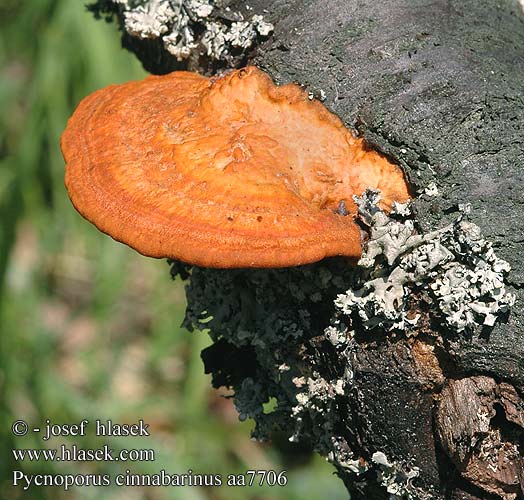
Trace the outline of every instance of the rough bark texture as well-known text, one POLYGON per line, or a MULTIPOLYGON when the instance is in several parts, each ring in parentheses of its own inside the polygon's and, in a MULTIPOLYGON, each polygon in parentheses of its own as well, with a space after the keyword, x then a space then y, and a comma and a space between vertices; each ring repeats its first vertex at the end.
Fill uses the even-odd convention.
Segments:
MULTIPOLYGON (((353 498, 381 499, 393 494, 415 498, 455 499, 524 498, 523 460, 524 452, 524 261, 522 257, 524 238, 524 138, 524 16, 517 0, 426 1, 422 0, 250 0, 249 5, 275 25, 274 34, 250 60, 267 71, 280 83, 299 82, 315 93, 325 92, 325 105, 363 135, 369 143, 402 165, 417 197, 417 219, 425 232, 440 227, 456 215, 459 204, 472 204, 471 220, 480 226, 484 235, 512 266, 509 283, 518 296, 511 315, 491 328, 458 335, 442 330, 422 332, 417 338, 357 335, 351 346, 321 337, 333 313, 332 299, 352 282, 351 273, 338 260, 290 271, 214 271, 194 268, 188 290, 189 304, 187 324, 199 326, 211 314, 210 330, 216 344, 204 353, 207 370, 214 374, 214 384, 234 386, 240 412, 257 420, 256 436, 265 437, 275 428, 286 429, 332 459, 353 498), (335 385, 322 385, 319 381, 342 379, 351 364, 351 388, 338 398, 335 385), (297 394, 309 379, 311 398, 317 397, 314 408, 304 401, 297 405, 297 394), (261 406, 270 396, 278 400, 277 408, 268 415, 261 406), (424 196, 423 189, 433 181, 439 189, 439 197, 424 196), (329 401, 319 395, 323 392, 334 397, 329 401), (412 479, 410 471, 417 467, 418 475, 412 479), (342 456, 356 460, 349 466, 342 456)), ((156 73, 166 71, 163 57, 141 54, 156 73)), ((233 2, 232 9, 245 10, 244 2, 233 2)), ((186 269, 175 264, 174 272, 185 273, 186 269)))
MULTIPOLYGON (((461 379, 476 374, 487 374, 514 385, 522 393, 524 382, 523 302, 524 270, 522 255, 524 248, 524 174, 524 18, 518 1, 377 1, 310 0, 291 2, 250 2, 256 8, 267 8, 276 27, 273 41, 262 48, 255 61, 282 82, 293 80, 326 92, 325 104, 345 120, 348 126, 359 130, 369 142, 402 163, 415 191, 435 181, 441 195, 435 199, 418 199, 418 221, 427 229, 440 227, 460 203, 472 203, 471 219, 481 227, 484 235, 493 241, 499 255, 512 263, 511 283, 518 291, 518 300, 507 322, 490 331, 444 339, 437 353, 441 368, 448 379, 461 379)), ((362 421, 369 422, 362 436, 368 448, 387 450, 395 457, 414 457, 427 481, 447 486, 448 495, 456 497, 445 457, 439 457, 441 446, 433 434, 433 398, 424 387, 423 378, 413 367, 406 340, 395 344, 359 345, 355 377, 362 421)), ((457 482, 470 492, 470 498, 487 498, 480 490, 470 487, 462 479, 457 482)), ((518 444, 522 456, 523 426, 520 422, 518 444)), ((450 425, 459 425, 462 412, 458 412, 450 425)), ((499 410, 500 419, 509 418, 506 410, 499 410)), ((462 404, 468 407, 468 397, 464 394, 462 404)), ((427 358, 418 362, 427 367, 427 358)))

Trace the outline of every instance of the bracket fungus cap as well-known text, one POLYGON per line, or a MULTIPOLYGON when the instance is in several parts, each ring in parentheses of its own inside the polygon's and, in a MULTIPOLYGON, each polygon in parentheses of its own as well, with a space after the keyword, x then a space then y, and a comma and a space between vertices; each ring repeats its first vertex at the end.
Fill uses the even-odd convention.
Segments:
POLYGON ((361 233, 354 219, 357 210, 352 195, 359 195, 369 187, 380 189, 384 206, 408 200, 409 192, 401 170, 378 152, 371 150, 318 101, 311 101, 305 91, 295 84, 276 86, 265 73, 253 66, 209 79, 191 72, 177 72, 104 88, 86 97, 74 112, 62 136, 61 145, 66 164, 65 182, 70 197, 77 210, 102 231, 147 256, 176 259, 200 266, 223 268, 246 267, 282 267, 311 263, 329 256, 341 255, 356 258, 361 255, 361 233))

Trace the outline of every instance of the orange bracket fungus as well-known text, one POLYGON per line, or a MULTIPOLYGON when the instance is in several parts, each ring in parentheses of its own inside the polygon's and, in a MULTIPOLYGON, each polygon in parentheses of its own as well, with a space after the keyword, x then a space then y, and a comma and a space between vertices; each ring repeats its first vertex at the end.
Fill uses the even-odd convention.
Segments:
POLYGON ((295 84, 276 86, 265 73, 253 66, 209 79, 190 72, 178 72, 105 88, 93 93, 82 101, 69 121, 61 142, 66 165, 66 184, 71 200, 79 212, 101 230, 145 255, 177 259, 195 265, 222 268, 295 266, 338 255, 356 258, 361 255, 361 233, 354 219, 357 210, 352 195, 361 195, 368 187, 380 190, 384 207, 389 207, 393 201, 404 202, 409 198, 408 189, 401 170, 382 155, 370 149, 319 102, 310 100, 307 93, 295 84))

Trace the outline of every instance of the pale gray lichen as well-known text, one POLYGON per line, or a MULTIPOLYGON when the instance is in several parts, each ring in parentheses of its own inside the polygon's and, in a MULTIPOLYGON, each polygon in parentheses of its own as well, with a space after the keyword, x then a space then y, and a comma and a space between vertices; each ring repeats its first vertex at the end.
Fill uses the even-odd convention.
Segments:
POLYGON ((316 99, 322 102, 324 102, 325 101, 327 96, 326 92, 322 89, 316 89, 314 90, 309 90, 308 93, 308 99, 312 101, 312 100, 316 99))
POLYGON ((437 185, 433 182, 431 182, 424 190, 424 194, 431 197, 435 197, 439 195, 439 191, 437 185))
POLYGON ((382 486, 386 490, 389 500, 393 500, 406 499, 410 500, 421 499, 423 496, 418 488, 413 485, 413 480, 419 476, 420 472, 419 467, 406 465, 399 462, 389 460, 384 452, 378 451, 373 453, 370 460, 366 460, 362 457, 355 458, 353 455, 347 452, 347 443, 337 438, 333 438, 333 450, 328 455, 327 459, 353 474, 357 481, 365 475, 369 480, 370 470, 375 474, 376 482, 382 486))
POLYGON ((169 22, 175 15, 175 11, 172 7, 170 2, 166 0, 152 0, 142 5, 138 5, 134 8, 130 7, 128 2, 126 3, 122 0, 118 0, 118 3, 124 7, 123 13, 126 30, 132 35, 141 38, 156 38, 169 31, 169 22))
POLYGON ((383 452, 377 451, 372 456, 372 461, 377 471, 377 478, 381 485, 385 487, 391 500, 404 498, 405 499, 415 499, 419 498, 411 484, 413 479, 419 475, 419 469, 416 467, 406 467, 399 463, 390 461, 383 452))
POLYGON ((360 284, 337 297, 336 305, 343 314, 350 316, 364 329, 372 330, 413 332, 423 313, 428 316, 430 321, 442 324, 457 332, 469 330, 479 325, 492 327, 499 316, 509 310, 516 296, 505 289, 505 277, 510 269, 510 264, 496 256, 491 243, 482 238, 479 227, 465 219, 469 207, 461 207, 461 213, 455 221, 442 229, 422 235, 415 228, 414 221, 408 217, 408 206, 395 204, 389 216, 378 208, 379 196, 377 191, 369 190, 361 197, 355 197, 361 219, 369 227, 370 237, 359 264, 363 271, 360 284), (422 307, 421 302, 432 302, 432 307, 422 307))
POLYGON ((221 61, 228 61, 233 51, 238 56, 255 45, 258 40, 269 36, 274 29, 272 24, 266 21, 262 15, 254 14, 246 18, 239 12, 232 12, 227 5, 228 0, 110 0, 115 10, 103 6, 103 11, 116 12, 128 34, 139 39, 161 39, 165 49, 179 61, 187 60, 191 55, 205 55, 212 60, 221 61))

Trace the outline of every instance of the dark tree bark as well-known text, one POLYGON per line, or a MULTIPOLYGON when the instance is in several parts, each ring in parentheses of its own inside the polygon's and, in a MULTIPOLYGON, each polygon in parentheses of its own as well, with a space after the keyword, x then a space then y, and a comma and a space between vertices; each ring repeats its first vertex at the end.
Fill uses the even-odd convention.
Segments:
MULTIPOLYGON (((313 0, 286 2, 249 2, 253 7, 268 10, 276 27, 274 38, 262 48, 254 61, 282 82, 296 81, 326 92, 326 105, 340 116, 350 128, 358 129, 369 142, 401 163, 415 191, 434 181, 440 190, 439 198, 417 200, 418 221, 428 229, 440 227, 460 203, 472 203, 472 217, 503 258, 511 263, 510 281, 519 295, 509 320, 488 332, 446 338, 440 346, 407 341, 359 344, 356 367, 357 411, 362 428, 361 437, 365 448, 385 450, 397 458, 414 457, 427 484, 435 486, 448 498, 489 498, 485 492, 498 481, 489 479, 485 464, 472 471, 455 455, 456 438, 442 438, 448 428, 464 427, 461 437, 475 433, 465 415, 486 403, 490 415, 496 409, 486 433, 502 428, 501 443, 514 443, 520 455, 509 468, 519 477, 506 481, 516 486, 506 488, 523 498, 523 476, 524 436, 522 394, 524 387, 524 331, 523 327, 524 245, 524 16, 518 1, 433 1, 407 0, 379 1, 313 0), (490 376, 484 404, 458 387, 478 380, 477 375, 490 376), (497 395, 506 382, 518 400, 516 421, 497 395), (458 389, 456 412, 447 409, 449 393, 458 389)), ((355 497, 368 498, 365 492, 355 497)), ((354 494, 357 487, 349 485, 354 494)))
MULTIPOLYGON (((471 220, 480 226, 485 237, 493 242, 498 254, 513 266, 508 280, 518 299, 510 315, 493 327, 463 334, 435 331, 414 337, 358 336, 352 352, 353 387, 349 397, 328 408, 324 422, 335 422, 331 434, 344 438, 333 445, 317 430, 322 421, 307 421, 312 446, 324 453, 337 446, 370 463, 375 452, 382 452, 389 461, 420 469, 412 487, 397 493, 415 498, 455 499, 524 498, 524 331, 523 327, 524 287, 524 175, 524 16, 517 0, 433 0, 294 0, 250 0, 250 8, 265 15, 275 25, 274 35, 250 56, 250 62, 262 67, 280 83, 299 82, 318 94, 325 92, 325 105, 366 138, 367 142, 402 165, 417 197, 417 219, 425 232, 440 227, 456 216, 458 204, 471 203, 471 220), (423 196, 422 190, 433 181, 438 185, 439 197, 423 196)), ((337 261, 281 274, 285 271, 210 271, 194 269, 189 292, 188 324, 199 324, 201 311, 196 305, 214 300, 210 287, 222 285, 224 297, 206 310, 215 317, 211 331, 217 343, 203 355, 208 370, 214 374, 214 383, 235 386, 247 415, 262 419, 260 411, 246 409, 246 394, 251 390, 254 400, 276 395, 283 412, 273 423, 283 429, 294 417, 282 401, 294 398, 288 379, 278 378, 266 362, 268 350, 304 366, 311 358, 316 371, 343 371, 345 358, 316 337, 333 311, 330 302, 344 288, 317 284, 320 271, 343 276, 337 261), (262 330, 260 311, 274 310, 282 331, 287 331, 288 311, 301 309, 306 299, 287 296, 286 286, 295 282, 323 289, 323 304, 308 301, 308 314, 320 320, 307 322, 307 349, 287 347, 287 358, 276 339, 265 338, 263 347, 247 333, 240 339, 238 331, 250 332, 249 321, 262 330), (265 385, 247 387, 252 380, 265 380, 265 385), (295 274, 304 272, 310 277, 295 279, 295 274)), ((355 475, 346 464, 334 462, 353 499, 379 499, 390 497, 378 467, 355 475)), ((280 342, 298 342, 299 334, 280 337, 280 342)), ((245 10, 244 2, 233 2, 232 9, 245 10)), ((151 65, 156 59, 141 52, 151 65)), ((162 65, 151 68, 159 73, 166 69, 162 65)))

